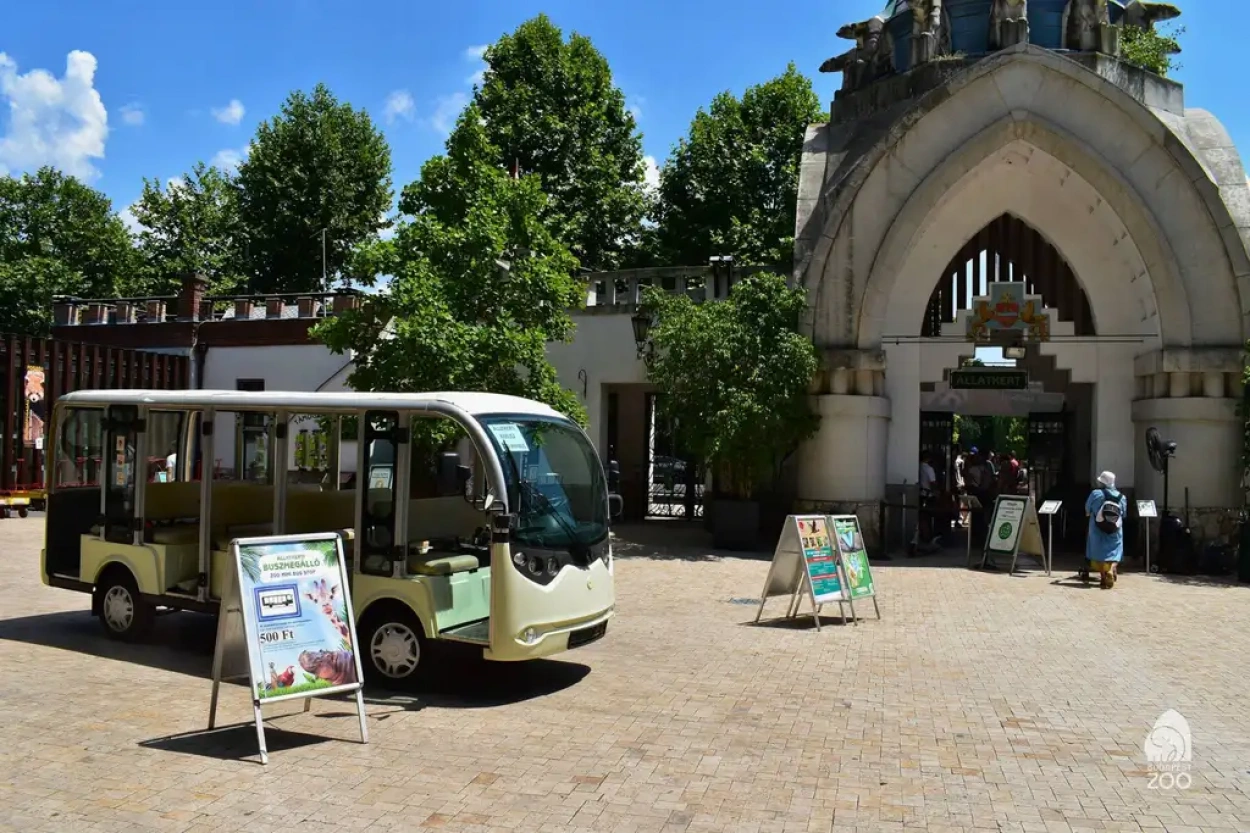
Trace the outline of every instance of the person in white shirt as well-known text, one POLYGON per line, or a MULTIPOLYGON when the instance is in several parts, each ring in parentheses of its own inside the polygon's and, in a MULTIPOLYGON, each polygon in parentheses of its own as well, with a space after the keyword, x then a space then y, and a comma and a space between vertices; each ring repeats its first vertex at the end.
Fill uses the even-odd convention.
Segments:
POLYGON ((920 551, 931 552, 940 548, 932 534, 932 512, 936 502, 937 477, 931 462, 930 454, 926 451, 921 454, 919 477, 919 502, 920 506, 916 536, 913 542, 913 554, 920 551))

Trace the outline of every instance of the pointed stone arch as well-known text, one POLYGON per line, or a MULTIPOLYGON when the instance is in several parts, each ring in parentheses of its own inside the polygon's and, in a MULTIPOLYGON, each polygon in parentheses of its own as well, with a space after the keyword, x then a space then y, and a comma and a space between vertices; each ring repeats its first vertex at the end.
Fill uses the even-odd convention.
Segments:
POLYGON ((994 219, 968 240, 937 278, 920 331, 922 338, 937 338, 943 334, 942 327, 954 323, 958 313, 972 308, 972 299, 985 294, 987 285, 993 282, 1021 282, 1026 284, 1026 294, 1040 296, 1046 308, 1056 310, 1056 320, 1072 322, 1075 336, 1091 336, 1096 334, 1090 301, 1068 262, 1060 251, 1026 221, 1008 212, 994 219))

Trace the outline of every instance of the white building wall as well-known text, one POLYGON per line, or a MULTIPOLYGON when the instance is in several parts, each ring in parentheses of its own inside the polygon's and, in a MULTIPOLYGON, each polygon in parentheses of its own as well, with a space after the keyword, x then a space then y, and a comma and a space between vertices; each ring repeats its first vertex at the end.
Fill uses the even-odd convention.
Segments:
MULTIPOLYGON (((287 391, 304 392, 317 391, 348 363, 345 356, 332 353, 326 346, 318 344, 261 346, 212 347, 207 352, 200 386, 204 389, 235 390, 239 379, 262 379, 265 391, 287 391)), ((219 465, 228 469, 233 468, 235 455, 235 418, 230 415, 219 419, 215 429, 216 434, 214 456, 219 465)), ((355 471, 354 451, 343 448, 343 471, 355 471)), ((289 458, 293 470, 295 453, 294 440, 299 428, 293 427, 289 436, 289 458)))
POLYGON ((588 414, 588 433, 602 456, 607 450, 607 424, 605 384, 646 384, 646 366, 637 356, 630 312, 596 313, 586 311, 572 314, 577 327, 572 342, 548 345, 547 355, 557 372, 560 384, 578 394, 588 414), (584 379, 578 376, 584 372, 584 379))

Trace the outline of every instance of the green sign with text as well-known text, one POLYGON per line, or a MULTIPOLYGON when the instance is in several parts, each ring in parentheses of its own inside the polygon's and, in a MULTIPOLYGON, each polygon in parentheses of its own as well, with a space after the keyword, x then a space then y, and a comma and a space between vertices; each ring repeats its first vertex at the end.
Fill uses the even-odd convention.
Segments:
POLYGON ((1025 390, 1028 386, 1028 372, 1021 370, 976 367, 953 370, 950 375, 950 389, 955 390, 1025 390))

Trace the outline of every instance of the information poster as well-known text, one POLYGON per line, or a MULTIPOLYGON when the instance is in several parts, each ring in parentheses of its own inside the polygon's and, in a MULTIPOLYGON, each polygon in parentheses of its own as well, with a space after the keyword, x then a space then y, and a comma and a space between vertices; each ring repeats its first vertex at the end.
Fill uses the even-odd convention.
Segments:
POLYGON ((268 763, 261 704, 296 698, 305 699, 305 712, 311 708, 311 698, 354 691, 362 743, 368 739, 363 698, 362 673, 341 541, 337 534, 319 533, 235 540, 230 547, 236 569, 230 572, 223 592, 213 664, 209 729, 214 729, 221 681, 233 679, 249 679, 261 761, 268 763))
POLYGON ((846 578, 847 587, 851 597, 855 599, 874 596, 875 590, 873 578, 858 518, 854 516, 834 516, 832 520, 834 535, 846 578))
POLYGON ((837 558, 830 537, 826 518, 822 516, 797 518, 804 560, 811 583, 812 592, 816 603, 821 604, 844 599, 841 578, 839 574, 837 558))
POLYGON ((340 567, 338 540, 321 540, 274 543, 237 543, 239 578, 252 677, 258 699, 267 700, 316 692, 320 695, 359 683, 359 663, 346 600, 347 587, 340 567))
POLYGON ((1000 496, 995 505, 987 542, 987 548, 990 552, 1016 554, 1028 502, 1027 497, 1000 496))

